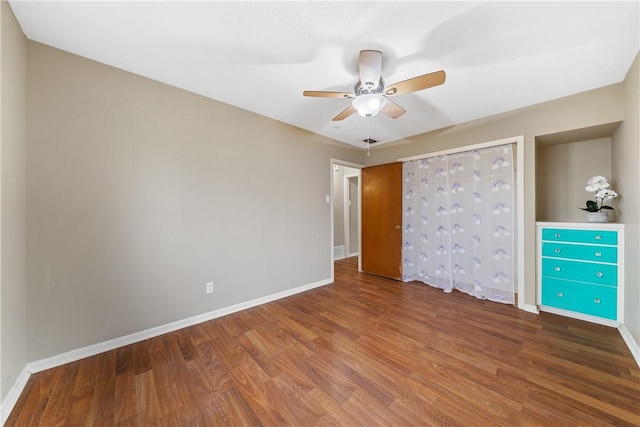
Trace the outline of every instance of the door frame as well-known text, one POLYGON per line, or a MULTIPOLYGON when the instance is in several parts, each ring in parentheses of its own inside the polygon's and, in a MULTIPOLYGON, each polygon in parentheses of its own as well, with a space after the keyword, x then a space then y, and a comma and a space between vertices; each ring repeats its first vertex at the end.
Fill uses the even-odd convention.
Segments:
MULTIPOLYGON (((334 281, 335 277, 334 268, 334 242, 335 238, 334 233, 334 216, 333 195, 334 181, 334 164, 349 167, 358 170, 357 174, 359 183, 358 188, 358 238, 359 246, 360 248, 362 239, 361 232, 361 171, 364 165, 343 160, 332 158, 331 157, 329 165, 330 188, 329 203, 330 207, 329 211, 330 219, 330 234, 329 251, 330 273, 330 280, 334 281)), ((358 271, 361 271, 361 251, 359 251, 358 258, 358 271)))

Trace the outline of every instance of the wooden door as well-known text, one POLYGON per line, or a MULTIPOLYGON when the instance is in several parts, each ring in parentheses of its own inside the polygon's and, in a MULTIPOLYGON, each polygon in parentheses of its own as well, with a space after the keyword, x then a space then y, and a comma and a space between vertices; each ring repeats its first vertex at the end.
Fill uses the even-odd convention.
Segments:
POLYGON ((362 222, 362 270, 365 272, 398 280, 402 278, 401 256, 402 240, 402 163, 392 163, 362 169, 362 210, 361 214, 362 222))

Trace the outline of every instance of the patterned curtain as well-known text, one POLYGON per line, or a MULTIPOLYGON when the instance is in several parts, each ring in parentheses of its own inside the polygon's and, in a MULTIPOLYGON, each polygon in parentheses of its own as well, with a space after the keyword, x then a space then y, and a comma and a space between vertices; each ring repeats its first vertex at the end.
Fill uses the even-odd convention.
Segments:
POLYGON ((403 214, 403 281, 420 281, 448 292, 456 289, 482 299, 513 304, 516 272, 515 235, 515 181, 512 144, 405 162, 403 166, 403 214))

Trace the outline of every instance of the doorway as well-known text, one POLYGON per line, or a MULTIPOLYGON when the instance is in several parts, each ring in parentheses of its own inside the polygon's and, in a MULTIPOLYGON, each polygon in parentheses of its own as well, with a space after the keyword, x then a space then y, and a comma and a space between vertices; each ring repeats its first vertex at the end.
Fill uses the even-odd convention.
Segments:
POLYGON ((360 213, 360 175, 361 165, 336 160, 332 160, 331 169, 331 175, 332 193, 331 197, 332 221, 332 262, 338 260, 357 257, 359 262, 361 238, 360 213))
POLYGON ((359 255, 360 249, 358 232, 359 228, 360 214, 358 201, 359 197, 360 178, 358 173, 343 176, 344 178, 344 235, 345 257, 350 258, 359 255))

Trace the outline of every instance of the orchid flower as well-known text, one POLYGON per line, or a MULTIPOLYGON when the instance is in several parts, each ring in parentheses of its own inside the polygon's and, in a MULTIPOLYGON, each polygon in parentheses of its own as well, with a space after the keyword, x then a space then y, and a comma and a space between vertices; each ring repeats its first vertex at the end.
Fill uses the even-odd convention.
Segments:
POLYGON ((601 176, 593 176, 588 181, 585 190, 589 192, 594 192, 596 201, 590 200, 586 201, 586 208, 579 208, 589 212, 598 212, 603 209, 614 210, 611 206, 604 205, 604 202, 612 199, 618 196, 616 192, 608 189, 610 185, 605 177, 601 176))
POLYGON ((589 179, 585 188, 586 191, 591 192, 597 192, 604 189, 609 187, 609 184, 606 178, 602 176, 594 176, 589 179))

